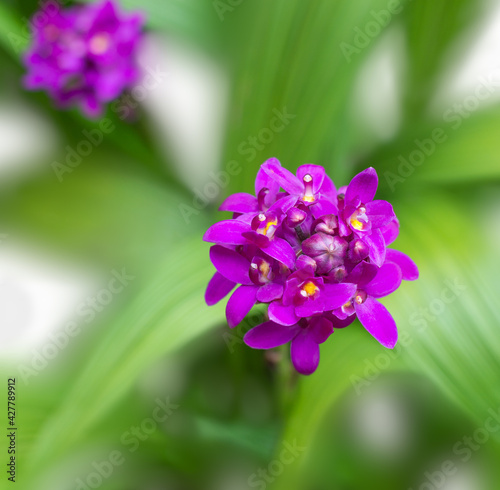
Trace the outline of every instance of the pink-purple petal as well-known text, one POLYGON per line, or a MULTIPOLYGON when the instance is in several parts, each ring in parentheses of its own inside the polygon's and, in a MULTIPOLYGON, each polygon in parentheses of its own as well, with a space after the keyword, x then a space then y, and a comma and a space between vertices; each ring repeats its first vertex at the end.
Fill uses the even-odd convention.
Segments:
POLYGON ((209 282, 205 294, 205 300, 208 306, 214 305, 226 296, 236 285, 236 283, 227 279, 218 272, 216 272, 209 282))
POLYGON ((363 261, 356 265, 347 277, 346 282, 357 284, 361 288, 373 280, 377 274, 378 270, 377 266, 363 261))
POLYGON ((250 194, 246 193, 237 193, 229 196, 225 199, 219 208, 220 211, 227 211, 241 213, 249 213, 258 211, 258 202, 256 197, 250 194))
POLYGON ((370 202, 366 204, 366 214, 373 228, 380 228, 385 226, 393 220, 395 216, 394 211, 392 206, 389 202, 382 200, 376 200, 370 202))
POLYGON ((295 312, 298 317, 305 318, 309 317, 316 314, 321 313, 325 310, 324 302, 322 297, 314 300, 310 299, 302 304, 295 307, 295 312))
POLYGON ((310 319, 309 324, 310 334, 313 340, 318 344, 325 342, 333 332, 333 326, 331 322, 323 316, 316 316, 310 319))
POLYGON ((250 230, 250 226, 242 221, 234 220, 223 220, 212 225, 206 232, 203 238, 204 241, 213 243, 233 245, 242 245, 248 243, 247 239, 241 234, 250 230))
POLYGON ((280 185, 284 190, 292 195, 302 195, 304 188, 303 184, 296 176, 281 165, 277 159, 270 159, 264 163, 261 167, 264 171, 280 185))
POLYGON ((298 372, 304 375, 311 375, 317 368, 319 363, 320 353, 318 344, 313 340, 311 335, 308 335, 307 330, 303 329, 291 342, 291 357, 293 365, 298 372))
POLYGON ((340 284, 325 284, 321 296, 324 306, 324 311, 330 311, 343 305, 349 301, 356 292, 356 285, 349 283, 342 283, 340 284))
POLYGON ((359 199, 361 203, 367 204, 368 202, 372 201, 376 193, 378 185, 378 177, 374 168, 370 167, 355 176, 348 185, 345 194, 345 198, 346 202, 350 202, 359 199))
POLYGON ((382 228, 381 229, 386 245, 387 246, 393 243, 397 238, 399 234, 399 222, 397 218, 394 219, 382 228))
POLYGON ((271 320, 277 323, 284 325, 294 325, 299 321, 299 317, 295 313, 295 309, 293 305, 285 306, 279 301, 275 301, 270 304, 268 310, 268 315, 271 320))
POLYGON ((257 300, 264 303, 269 303, 282 297, 284 288, 283 285, 275 283, 270 283, 264 285, 260 287, 257 293, 257 300))
POLYGON ((397 250, 391 249, 387 249, 386 254, 386 261, 394 263, 401 269, 402 275, 403 280, 412 281, 418 279, 419 275, 418 269, 416 265, 412 260, 412 259, 405 254, 397 250))
POLYGON ((317 194, 322 186, 325 176, 325 170, 322 166, 311 164, 306 164, 301 166, 297 170, 297 176, 299 180, 303 182, 303 180, 306 175, 310 175, 312 178, 312 189, 314 194, 317 194))
POLYGON ((272 240, 270 240, 269 244, 264 250, 266 254, 282 263, 289 268, 293 268, 295 263, 295 259, 296 255, 292 247, 288 242, 280 238, 276 237, 272 240))
POLYGON ((401 269, 395 264, 387 261, 378 271, 374 279, 364 287, 364 290, 371 296, 378 298, 386 296, 392 293, 400 286, 402 279, 401 269))
POLYGON ((386 251, 386 247, 384 239, 382 234, 380 230, 376 229, 369 235, 363 236, 363 241, 368 245, 370 249, 369 253, 369 257, 372 262, 379 267, 381 267, 385 261, 386 251))
MULTIPOLYGON (((274 179, 267 174, 261 166, 257 174, 255 182, 255 193, 257 196, 262 189, 267 188, 269 191, 269 195, 274 199, 279 191, 279 183, 274 179)), ((268 162, 274 160, 280 165, 281 165, 277 159, 273 158, 268 160, 268 162)))
POLYGON ((369 296, 364 303, 360 304, 355 303, 355 308, 357 316, 364 327, 382 346, 393 349, 397 342, 398 336, 396 323, 384 305, 369 296))
POLYGON ((228 301, 226 308, 226 315, 229 326, 232 328, 238 325, 250 311, 256 302, 256 296, 258 288, 257 286, 249 286, 243 285, 237 288, 228 301))
POLYGON ((242 284, 248 285, 252 284, 249 275, 250 261, 235 251, 219 245, 215 245, 210 248, 210 259, 215 268, 225 277, 231 281, 242 284))
POLYGON ((268 321, 253 328, 246 333, 243 339, 246 344, 251 347, 257 349, 271 349, 287 343, 291 341, 296 336, 300 329, 299 325, 285 326, 272 321, 268 321))

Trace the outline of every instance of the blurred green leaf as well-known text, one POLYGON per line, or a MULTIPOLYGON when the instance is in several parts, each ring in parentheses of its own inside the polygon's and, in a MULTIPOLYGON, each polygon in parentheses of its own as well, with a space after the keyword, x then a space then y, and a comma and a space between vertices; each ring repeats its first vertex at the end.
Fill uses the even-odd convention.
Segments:
POLYGON ((449 197, 426 193, 398 205, 398 214, 405 232, 398 241, 396 247, 408 253, 419 265, 421 276, 411 287, 402 288, 402 292, 387 298, 387 304, 402 329, 407 330, 414 342, 405 351, 403 360, 413 369, 424 373, 434 381, 479 423, 484 422, 490 409, 498 411, 500 407, 500 389, 498 384, 500 341, 499 331, 500 313, 496 307, 497 269, 492 263, 498 255, 493 242, 487 239, 478 239, 477 231, 483 231, 483 237, 488 235, 487 222, 477 217, 489 212, 489 205, 471 206, 466 197, 470 193, 464 192, 463 196, 449 197), (474 233, 470 232, 473 223, 474 233))
MULTIPOLYGON (((97 150, 75 167, 66 167, 72 171, 63 173, 61 182, 53 170, 53 162, 47 164, 47 168, 34 178, 24 182, 12 193, 5 193, 1 196, 0 217, 4 225, 22 234, 28 234, 31 239, 41 240, 75 255, 96 261, 102 264, 119 266, 130 265, 137 270, 155 268, 159 258, 174 247, 176 241, 184 237, 195 235, 200 236, 200 229, 208 224, 206 217, 198 210, 186 222, 178 206, 191 204, 190 196, 167 181, 162 182, 151 178, 150 174, 138 168, 130 158, 121 158, 118 162, 114 154, 97 150), (146 242, 148 253, 143 253, 146 242)), ((65 164, 66 154, 62 154, 56 161, 65 164)))
MULTIPOLYGON (((429 377, 479 424, 489 416, 488 410, 493 409, 497 414, 500 407, 500 391, 498 384, 500 342, 498 334, 500 319, 494 294, 496 279, 488 260, 494 253, 489 243, 477 243, 475 234, 466 233, 475 212, 458 200, 420 194, 410 196, 395 206, 402 225, 402 233, 394 247, 409 254, 419 266, 421 276, 416 282, 403 284, 397 292, 383 300, 395 319, 401 336, 403 332, 408 336, 387 370, 393 370, 406 366, 429 377), (443 309, 439 314, 431 312, 438 306, 443 309), (425 320, 429 314, 433 319, 425 320)), ((374 366, 377 355, 386 352, 356 323, 344 330, 338 331, 322 346, 320 368, 310 377, 301 379, 300 393, 288 418, 282 441, 297 440, 298 444, 307 448, 314 438, 330 408, 351 383, 372 384, 363 373, 367 360, 374 366)), ((303 461, 296 461, 284 474, 277 488, 288 488, 303 461)))
POLYGON ((32 461, 36 466, 65 450, 80 439, 87 429, 104 416, 135 382, 142 372, 158 358, 181 347, 210 328, 224 321, 223 309, 221 305, 209 308, 204 304, 204 290, 213 270, 207 258, 208 247, 198 239, 181 242, 172 250, 164 262, 158 265, 156 276, 131 305, 122 312, 105 334, 89 360, 79 379, 75 380, 74 384, 39 436, 32 461))
POLYGON ((405 30, 407 53, 408 57, 404 98, 404 102, 408 124, 412 124, 416 116, 424 113, 435 90, 444 66, 444 62, 450 54, 450 50, 456 41, 472 28, 476 28, 476 22, 484 7, 481 1, 469 0, 458 0, 451 2, 436 2, 432 0, 420 0, 407 2, 404 7, 403 20, 405 30))
MULTIPOLYGON (((315 438, 332 406, 348 388, 362 390, 367 381, 364 377, 366 366, 363 361, 373 359, 378 355, 387 352, 363 328, 357 321, 345 330, 337 330, 329 340, 321 345, 321 357, 320 364, 316 372, 308 377, 299 377, 299 392, 287 418, 281 442, 293 444, 295 440, 298 446, 305 448, 304 452, 289 465, 278 480, 275 489, 292 488, 302 465, 306 462, 308 456, 312 451, 312 445, 315 438)), ((283 448, 282 444, 277 444, 278 453, 283 448)), ((394 366, 400 365, 395 361, 394 366)))
POLYGON ((375 41, 370 38, 367 47, 357 48, 354 41, 358 29, 363 29, 372 18, 371 10, 386 7, 387 2, 380 0, 367 1, 361 9, 359 4, 333 0, 306 3, 295 0, 280 0, 274 1, 258 0, 251 3, 242 4, 231 20, 236 44, 234 48, 237 59, 233 96, 229 118, 228 141, 225 161, 237 160, 244 170, 231 182, 231 191, 250 190, 259 165, 269 157, 278 157, 286 167, 292 170, 305 163, 318 163, 330 169, 333 179, 341 181, 347 176, 346 156, 350 140, 350 130, 346 112, 357 70, 375 41), (284 112, 293 115, 276 131, 272 131, 271 121, 284 112), (346 44, 355 50, 351 56, 345 55, 346 44), (249 138, 257 138, 255 143, 249 138))
POLYGON ((483 182, 500 177, 500 165, 498 156, 500 152, 500 141, 498 137, 498 129, 500 122, 500 110, 498 105, 470 115, 467 119, 456 115, 453 120, 447 119, 416 124, 396 141, 380 148, 367 158, 362 166, 375 165, 378 171, 381 184, 384 188, 403 192, 410 187, 423 183, 455 184, 460 183, 483 182))
POLYGON ((29 39, 25 37, 25 30, 29 28, 24 25, 21 19, 6 5, 2 3, 0 6, 0 43, 6 51, 15 58, 18 58, 20 54, 26 49, 29 39))

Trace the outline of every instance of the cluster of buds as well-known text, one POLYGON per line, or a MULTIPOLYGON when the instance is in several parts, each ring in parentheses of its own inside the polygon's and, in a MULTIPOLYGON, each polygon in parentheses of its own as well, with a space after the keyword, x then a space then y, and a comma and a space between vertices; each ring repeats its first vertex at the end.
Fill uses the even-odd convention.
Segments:
POLYGON ((233 219, 217 222, 206 231, 204 240, 214 244, 210 250, 210 258, 217 271, 209 283, 206 293, 206 304, 214 305, 236 288, 227 303, 226 313, 229 326, 234 327, 242 321, 256 303, 268 303, 268 320, 248 331, 244 338, 245 344, 258 349, 269 349, 291 342, 291 359, 296 370, 303 374, 312 374, 319 364, 319 345, 327 340, 336 329, 348 326, 357 318, 366 330, 385 347, 393 348, 397 341, 397 329, 394 319, 378 299, 395 291, 403 280, 416 280, 419 270, 409 257, 399 251, 387 248, 399 234, 399 224, 390 202, 374 199, 378 184, 376 170, 369 168, 355 176, 348 186, 337 189, 322 166, 304 165, 298 168, 296 176, 281 166, 278 160, 270 159, 262 165, 256 177, 255 194, 239 193, 230 196, 222 203, 220 210, 233 212, 233 219))

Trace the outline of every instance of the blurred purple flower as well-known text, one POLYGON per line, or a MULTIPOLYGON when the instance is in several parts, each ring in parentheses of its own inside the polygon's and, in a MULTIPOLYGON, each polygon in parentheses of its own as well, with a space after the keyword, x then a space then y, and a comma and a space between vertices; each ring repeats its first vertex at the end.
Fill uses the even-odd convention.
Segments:
POLYGON ((386 247, 398 237, 399 223, 389 202, 374 200, 378 179, 374 168, 369 168, 355 176, 349 185, 337 190, 321 166, 309 165, 300 166, 296 176, 282 167, 276 159, 270 159, 260 167, 255 186, 256 196, 242 193, 227 197, 220 210, 233 211, 233 218, 215 224, 204 234, 204 240, 216 244, 211 248, 210 257, 217 271, 209 283, 206 295, 207 305, 215 304, 239 284, 228 302, 226 310, 228 322, 231 327, 240 323, 256 303, 268 304, 269 320, 248 331, 243 340, 252 348, 267 349, 291 342, 291 357, 296 370, 303 374, 312 374, 319 364, 319 344, 325 342, 335 329, 345 328, 357 318, 367 331, 385 347, 394 348, 398 336, 395 321, 378 299, 394 292, 404 280, 418 279, 418 269, 411 259, 401 252, 386 247))
POLYGON ((103 111, 105 104, 116 98, 126 89, 136 82, 139 74, 135 61, 135 57, 144 21, 142 14, 135 13, 128 15, 121 12, 117 3, 111 0, 103 0, 102 2, 63 9, 59 8, 48 17, 48 21, 42 24, 38 23, 33 34, 33 43, 24 57, 27 73, 24 79, 24 86, 30 90, 46 90, 59 107, 77 106, 87 116, 93 118, 98 117, 103 111))

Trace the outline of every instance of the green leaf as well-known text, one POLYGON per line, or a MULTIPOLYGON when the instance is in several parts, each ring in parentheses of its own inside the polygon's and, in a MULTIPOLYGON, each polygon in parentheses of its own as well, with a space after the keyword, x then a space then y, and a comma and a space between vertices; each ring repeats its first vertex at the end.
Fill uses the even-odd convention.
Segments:
POLYGON ((470 0, 458 0, 453 2, 453 6, 446 2, 437 2, 430 0, 409 1, 405 6, 402 17, 405 31, 408 60, 405 85, 404 102, 409 125, 413 122, 416 116, 420 115, 426 110, 443 70, 445 60, 450 54, 450 49, 468 29, 475 27, 475 23, 484 7, 481 2, 470 0))
MULTIPOLYGON (((316 372, 310 376, 300 378, 299 392, 287 418, 281 442, 276 446, 278 454, 282 447, 283 442, 293 444, 295 440, 297 445, 305 448, 305 452, 289 465, 278 480, 275 489, 292 488, 301 468, 312 449, 312 443, 321 427, 327 414, 332 406, 347 389, 362 390, 367 381, 364 377, 365 360, 371 360, 380 354, 384 354, 388 351, 378 344, 363 328, 357 321, 348 328, 336 331, 328 341, 321 345, 321 355, 320 364, 316 372)), ((397 366, 399 361, 395 360, 393 366, 397 366)))
MULTIPOLYGON (((46 164, 46 171, 18 186, 15 193, 4 192, 1 199, 0 216, 4 224, 17 233, 27 234, 76 255, 104 264, 118 267, 128 265, 137 270, 155 268, 157 262, 171 247, 176 240, 199 233, 200 228, 207 226, 206 216, 202 215, 198 209, 186 222, 179 208, 181 204, 190 205, 190 196, 169 182, 155 181, 147 172, 136 167, 134 161, 127 158, 117 158, 116 154, 95 149, 93 154, 85 158, 75 167, 65 167, 72 171, 61 174, 61 182, 53 170, 54 161, 46 164), (148 253, 143 253, 146 240, 148 253)), ((65 164, 66 154, 62 154, 56 161, 65 164)))
MULTIPOLYGON (((420 267, 420 277, 416 282, 404 283, 398 291, 382 300, 395 319, 401 336, 405 335, 404 346, 400 346, 387 370, 394 370, 405 366, 413 371, 425 374, 479 424, 489 416, 488 410, 500 410, 500 390, 498 386, 500 339, 498 332, 500 317, 496 304, 497 271, 492 269, 490 262, 495 253, 487 241, 477 242, 478 222, 474 233, 467 232, 478 210, 466 206, 463 199, 452 199, 421 193, 395 205, 401 224, 401 236, 393 247, 410 255, 420 267), (435 318, 431 321, 425 320, 424 307, 435 318)), ((287 419, 282 440, 291 442, 296 438, 298 444, 308 448, 322 425, 325 416, 347 388, 362 388, 366 379, 363 375, 366 360, 376 366, 376 357, 388 351, 380 347, 356 322, 352 326, 338 332, 321 347, 321 360, 319 370, 309 377, 301 379, 300 393, 287 419)), ((289 488, 308 453, 307 448, 304 456, 292 464, 283 475, 277 488, 289 488)))
POLYGON ((439 121, 420 123, 409 130, 396 142, 381 148, 368 158, 364 165, 376 164, 382 186, 394 190, 404 192, 416 183, 432 183, 447 184, 481 182, 500 178, 500 166, 498 162, 498 155, 500 151, 500 142, 498 138, 498 125, 500 121, 500 109, 496 106, 463 118, 456 115, 450 120, 451 114, 439 121))
POLYGON ((237 42, 235 49, 236 63, 235 84, 229 117, 229 134, 225 161, 236 160, 242 165, 242 171, 231 183, 231 191, 250 190, 259 165, 269 157, 278 157, 290 171, 305 163, 317 163, 329 168, 334 179, 339 181, 346 177, 346 154, 349 147, 350 133, 347 110, 357 69, 375 41, 370 39, 367 47, 357 48, 355 44, 356 28, 364 29, 371 18, 370 9, 381 9, 387 2, 376 0, 370 1, 360 8, 358 4, 334 0, 306 3, 295 0, 280 0, 274 1, 258 0, 250 4, 242 4, 231 20, 237 42), (285 110, 294 116, 274 132, 272 121, 285 110), (355 49, 351 57, 344 54, 347 44, 355 49))
POLYGON ((24 26, 22 20, 15 14, 3 3, 0 6, 0 43, 6 51, 16 59, 28 47, 29 38, 26 38, 25 33, 27 26, 24 26))
POLYGON ((204 302, 204 290, 213 270, 208 259, 208 246, 197 239, 185 242, 179 242, 163 263, 158 265, 156 276, 134 301, 119 316, 108 329, 90 357, 86 366, 40 434, 32 456, 33 467, 37 468, 78 442, 89 428, 110 411, 116 403, 130 388, 144 370, 160 357, 183 346, 209 329, 224 322, 223 306, 207 307, 204 302))
POLYGON ((401 221, 407 231, 396 246, 410 255, 419 266, 421 275, 418 281, 395 295, 387 298, 387 304, 400 325, 412 336, 413 342, 405 351, 404 362, 413 369, 424 373, 432 379, 479 423, 485 420, 490 409, 497 411, 500 407, 500 390, 498 384, 500 341, 498 330, 500 323, 500 313, 496 307, 497 269, 491 265, 498 253, 493 240, 487 239, 490 233, 488 221, 479 219, 483 215, 489 213, 492 204, 472 205, 468 199, 472 195, 468 192, 452 198, 440 197, 433 194, 421 194, 411 202, 406 202, 397 208, 401 221))

